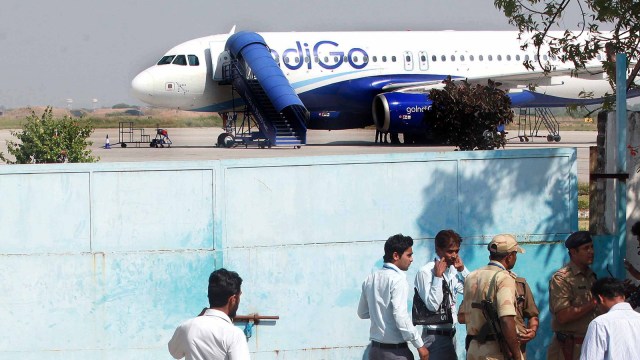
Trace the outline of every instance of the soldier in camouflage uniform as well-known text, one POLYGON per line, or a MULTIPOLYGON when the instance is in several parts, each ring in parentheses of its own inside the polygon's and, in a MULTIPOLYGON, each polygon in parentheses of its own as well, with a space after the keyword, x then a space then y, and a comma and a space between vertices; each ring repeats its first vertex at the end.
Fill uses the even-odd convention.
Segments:
POLYGON ((516 288, 515 275, 510 272, 516 262, 518 252, 524 253, 512 235, 502 234, 494 237, 487 247, 490 253, 490 261, 488 265, 470 273, 465 281, 464 292, 464 297, 459 318, 461 323, 466 323, 467 337, 467 360, 477 360, 494 359, 501 360, 506 358, 502 352, 495 335, 491 334, 484 337, 486 321, 482 311, 474 306, 484 300, 491 300, 496 307, 506 345, 512 359, 521 360, 521 353, 516 332, 516 288))
POLYGON ((535 303, 531 289, 525 279, 521 277, 515 278, 516 284, 516 291, 517 299, 516 309, 517 313, 515 319, 518 338, 520 345, 521 351, 523 355, 523 359, 526 359, 526 344, 535 338, 539 324, 539 310, 535 303))
POLYGON ((549 283, 549 305, 552 318, 552 329, 554 333, 553 340, 547 351, 547 360, 577 360, 580 356, 581 347, 589 324, 597 315, 597 307, 590 290, 596 279, 596 275, 589 267, 593 262, 594 256, 593 243, 588 231, 579 231, 570 235, 564 244, 569 252, 570 262, 553 275, 549 283))

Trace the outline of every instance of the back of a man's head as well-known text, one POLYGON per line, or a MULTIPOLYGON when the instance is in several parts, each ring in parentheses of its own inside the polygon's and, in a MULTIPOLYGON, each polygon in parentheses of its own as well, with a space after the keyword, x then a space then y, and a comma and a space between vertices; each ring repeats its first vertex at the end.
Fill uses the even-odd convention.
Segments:
POLYGON ((596 299, 600 296, 609 299, 613 299, 617 297, 625 295, 625 286, 623 282, 617 279, 610 277, 606 277, 597 280, 591 287, 591 291, 593 295, 596 299))
POLYGON ((232 295, 239 294, 241 290, 242 278, 235 272, 222 268, 212 272, 209 278, 208 295, 209 303, 211 308, 217 308, 225 306, 232 295))
POLYGON ((395 252, 401 255, 405 252, 408 248, 413 246, 413 239, 409 236, 405 236, 401 234, 397 234, 388 238, 385 244, 384 248, 385 254, 383 258, 385 262, 393 262, 393 253, 395 252))

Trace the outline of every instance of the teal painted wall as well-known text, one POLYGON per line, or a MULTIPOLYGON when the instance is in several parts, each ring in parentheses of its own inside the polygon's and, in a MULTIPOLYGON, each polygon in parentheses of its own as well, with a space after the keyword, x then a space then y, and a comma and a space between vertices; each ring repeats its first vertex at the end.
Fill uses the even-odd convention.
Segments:
POLYGON ((0 166, 0 271, 4 275, 0 291, 0 359, 169 359, 166 344, 179 322, 198 314, 207 303, 206 288, 209 272, 222 266, 239 272, 244 280, 240 314, 280 315, 280 320, 255 326, 248 343, 255 359, 362 359, 366 357, 369 323, 356 316, 361 283, 369 272, 381 266, 384 240, 399 231, 416 239, 414 263, 406 275, 412 285, 416 271, 434 255, 432 238, 440 229, 453 228, 463 236, 462 256, 470 270, 487 263, 486 244, 495 233, 514 232, 528 252, 520 257, 514 271, 528 278, 542 312, 542 330, 528 352, 531 358, 543 358, 542 350, 550 335, 546 289, 549 276, 567 260, 562 241, 577 228, 577 197, 576 154, 574 149, 521 150, 226 160, 218 161, 0 166))

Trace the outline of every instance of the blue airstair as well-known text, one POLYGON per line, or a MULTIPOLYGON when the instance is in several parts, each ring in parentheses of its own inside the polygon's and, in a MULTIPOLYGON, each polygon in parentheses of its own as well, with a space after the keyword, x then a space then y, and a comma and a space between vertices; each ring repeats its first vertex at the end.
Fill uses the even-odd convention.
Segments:
POLYGON ((233 35, 227 40, 226 49, 231 57, 231 61, 223 65, 222 72, 223 78, 222 83, 232 84, 234 91, 242 98, 247 109, 244 117, 251 116, 259 131, 251 134, 239 134, 233 135, 241 139, 265 139, 260 145, 291 146, 297 147, 306 144, 306 126, 309 116, 308 112, 272 56, 263 38, 258 34, 251 32, 240 32, 233 35))

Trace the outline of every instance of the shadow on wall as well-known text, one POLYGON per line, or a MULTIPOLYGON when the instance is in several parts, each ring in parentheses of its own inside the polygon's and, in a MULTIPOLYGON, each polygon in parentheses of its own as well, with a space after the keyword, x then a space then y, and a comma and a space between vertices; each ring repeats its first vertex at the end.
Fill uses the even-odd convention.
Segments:
MULTIPOLYGON (((575 163, 575 154, 555 157, 510 159, 507 152, 501 152, 493 159, 459 160, 455 171, 436 169, 422 194, 425 206, 418 221, 422 239, 428 238, 426 248, 434 249, 432 239, 439 230, 451 228, 459 232, 463 239, 461 255, 470 272, 488 263, 487 244, 496 233, 513 233, 528 252, 519 256, 514 270, 518 275, 527 278, 540 312, 540 330, 537 337, 528 345, 528 354, 531 359, 545 358, 546 348, 551 339, 550 319, 548 309, 548 281, 552 274, 568 260, 563 242, 568 234, 577 230, 577 189, 575 172, 571 170, 575 163), (448 214, 442 218, 433 218, 434 207, 448 214), (452 197, 442 195, 453 191, 452 197)), ((459 326, 458 349, 464 349, 464 326, 459 326)))

